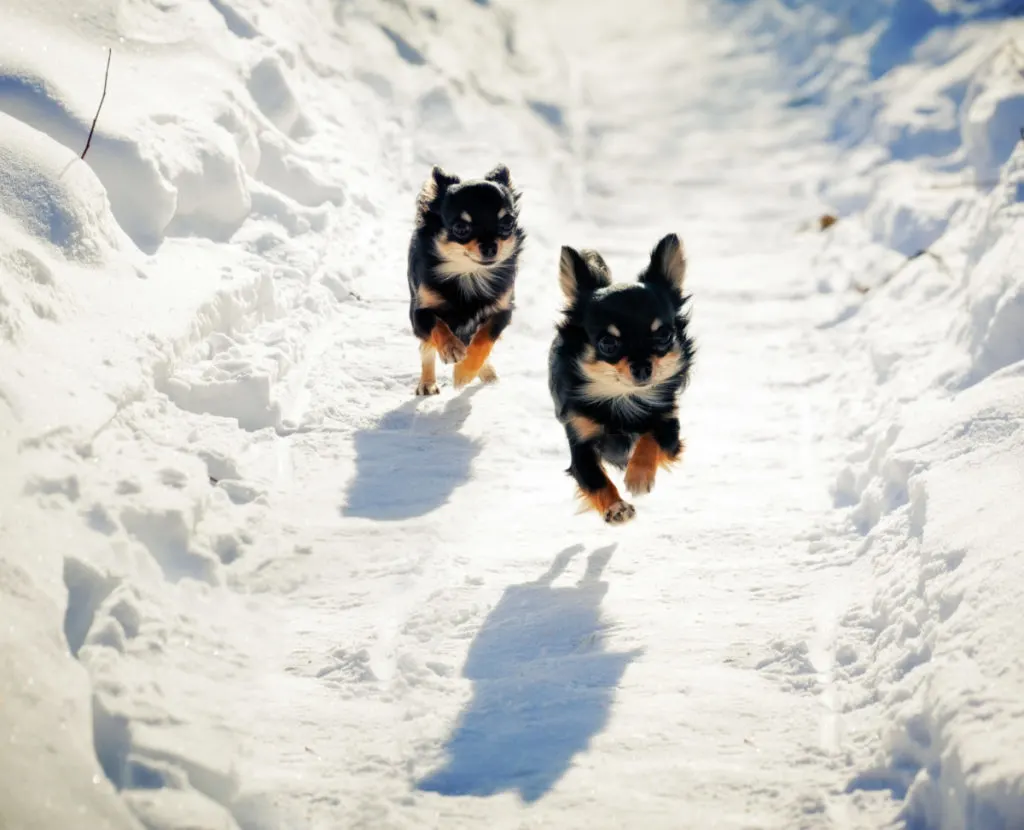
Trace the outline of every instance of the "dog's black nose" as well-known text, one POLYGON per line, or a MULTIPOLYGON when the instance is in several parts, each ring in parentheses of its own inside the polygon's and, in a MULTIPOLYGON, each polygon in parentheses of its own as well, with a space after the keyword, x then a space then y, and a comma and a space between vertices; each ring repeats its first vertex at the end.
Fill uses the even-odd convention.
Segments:
POLYGON ((484 258, 491 259, 495 257, 497 253, 497 244, 494 242, 482 242, 479 246, 481 254, 484 258))
POLYGON ((651 378, 652 372, 652 365, 648 362, 641 363, 631 363, 631 371, 635 381, 639 383, 645 383, 651 378))

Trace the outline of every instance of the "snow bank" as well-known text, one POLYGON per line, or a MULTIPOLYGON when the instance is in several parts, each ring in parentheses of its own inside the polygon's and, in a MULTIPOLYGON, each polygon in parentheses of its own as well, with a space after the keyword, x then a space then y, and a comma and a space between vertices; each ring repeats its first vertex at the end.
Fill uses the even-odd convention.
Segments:
POLYGON ((1024 731, 1019 691, 1024 680, 1024 661, 1014 642, 1022 621, 1016 586, 1023 575, 1024 539, 1019 531, 1020 494, 1024 491, 1024 343, 1019 308, 1024 276, 1019 268, 1024 211, 1004 198, 1021 180, 1023 152, 1005 171, 1009 184, 973 208, 1004 228, 982 257, 967 267, 958 287, 930 262, 878 289, 849 323, 848 349, 871 355, 871 372, 880 383, 876 420, 861 425, 866 462, 854 462, 837 478, 836 503, 846 504, 875 570, 878 592, 870 609, 850 614, 838 648, 860 656, 844 669, 851 722, 872 723, 862 706, 892 725, 883 727, 883 748, 850 783, 853 789, 887 789, 904 801, 904 814, 914 827, 1014 827, 1024 819, 1024 731), (914 342, 886 333, 924 315, 933 319, 914 342), (881 355, 886 355, 883 375, 876 370, 881 355), (863 687, 875 690, 865 705, 863 687))
POLYGON ((826 323, 847 359, 847 393, 835 412, 853 449, 833 488, 834 501, 848 521, 851 546, 871 564, 874 598, 847 610, 834 648, 848 746, 856 760, 848 791, 861 797, 880 792, 899 800, 907 826, 925 828, 1002 828, 1024 826, 1024 658, 1016 640, 1024 619, 1017 593, 1024 571, 1024 537, 1018 529, 1024 483, 1024 263, 1024 20, 1010 19, 1013 3, 934 3, 918 0, 856 4, 776 4, 755 2, 742 5, 741 23, 778 56, 797 88, 790 106, 814 108, 825 120, 829 138, 843 147, 845 163, 817 189, 826 207, 838 214, 819 257, 821 289, 838 292, 836 316, 826 323))
MULTIPOLYGON (((103 54, 97 50, 88 49, 80 40, 68 37, 58 27, 48 28, 25 25, 17 14, 5 17, 4 39, 18 40, 19 51, 4 48, 0 62, 0 111, 34 128, 78 154, 83 151, 103 83, 103 54), (77 85, 81 97, 75 101, 62 84, 75 67, 87 67, 95 72, 89 105, 85 103, 82 87, 77 85), (50 49, 60 52, 64 60, 54 66, 49 58, 50 49)), ((124 231, 141 243, 152 244, 159 239, 175 211, 175 191, 159 170, 155 160, 128 136, 110 128, 109 112, 105 123, 98 124, 89 152, 88 163, 103 183, 111 207, 124 231)))
MULTIPOLYGON (((392 293, 395 253, 404 249, 413 196, 431 162, 449 164, 470 175, 504 159, 524 183, 552 179, 552 127, 539 118, 523 123, 525 93, 502 75, 502 60, 525 65, 504 12, 481 5, 351 3, 278 5, 232 0, 190 5, 89 0, 4 9, 0 33, 0 663, 0 734, 10 751, 0 753, 0 825, 11 830, 78 827, 162 830, 286 827, 240 777, 241 740, 251 728, 215 679, 244 662, 244 648, 232 643, 259 628, 243 601, 224 597, 230 566, 258 547, 267 482, 243 472, 245 455, 310 424, 288 420, 291 411, 304 412, 308 370, 366 298, 392 293), (114 46, 108 90, 87 158, 79 159, 101 93, 107 45, 114 46), (488 44, 497 60, 479 66, 459 47, 460 37, 488 44)), ((353 400, 365 393, 353 378, 353 400)))

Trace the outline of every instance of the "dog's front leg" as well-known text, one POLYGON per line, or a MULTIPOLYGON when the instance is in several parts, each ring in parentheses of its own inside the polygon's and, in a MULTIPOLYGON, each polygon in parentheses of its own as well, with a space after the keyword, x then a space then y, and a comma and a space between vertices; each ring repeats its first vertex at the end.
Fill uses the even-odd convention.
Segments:
POLYGON ((638 495, 649 493, 653 488, 658 467, 667 467, 678 460, 682 452, 683 446, 679 436, 679 426, 678 419, 673 412, 658 422, 651 431, 640 436, 632 452, 625 474, 625 484, 631 494, 638 495))
POLYGON ((412 314, 413 331, 418 338, 433 347, 443 362, 448 363, 455 363, 463 359, 466 353, 466 347, 454 334, 449 327, 431 308, 418 308, 412 314))
POLYGON ((652 430, 652 434, 660 451, 659 466, 666 467, 680 460, 686 444, 681 438, 677 410, 673 410, 666 414, 657 422, 652 430))
POLYGON ((414 308, 410 314, 414 333, 420 341, 421 371, 420 380, 416 388, 416 395, 420 396, 435 395, 439 392, 436 381, 436 358, 439 354, 444 363, 451 363, 463 358, 466 348, 431 308, 414 308))
POLYGON ((479 375, 484 382, 492 382, 497 380, 497 375, 487 361, 496 342, 510 322, 512 311, 502 311, 487 319, 476 331, 463 359, 453 369, 453 382, 456 388, 464 387, 479 375))
POLYGON ((570 474, 575 480, 579 488, 579 494, 589 506, 601 514, 605 522, 611 524, 620 524, 630 521, 635 515, 635 508, 622 499, 613 483, 609 480, 601 464, 594 440, 578 441, 571 427, 567 427, 571 456, 570 474))

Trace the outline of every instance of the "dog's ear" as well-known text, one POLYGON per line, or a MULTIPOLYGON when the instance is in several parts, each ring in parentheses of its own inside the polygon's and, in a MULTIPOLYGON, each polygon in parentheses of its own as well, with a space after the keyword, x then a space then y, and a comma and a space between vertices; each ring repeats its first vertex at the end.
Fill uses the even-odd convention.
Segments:
POLYGON ((459 176, 449 173, 438 165, 433 165, 431 173, 431 177, 435 185, 437 191, 437 195, 442 195, 450 186, 460 183, 461 180, 459 176))
POLYGON ((575 303, 581 296, 592 293, 598 289, 611 284, 610 272, 602 257, 595 251, 586 249, 580 252, 568 246, 563 246, 561 250, 559 270, 559 285, 569 304, 575 303))
POLYGON ((500 163, 486 174, 484 178, 487 181, 493 182, 503 186, 508 189, 512 197, 513 204, 517 206, 521 197, 521 192, 514 183, 508 167, 504 163, 500 163))
POLYGON ((648 284, 664 284, 675 293, 681 296, 683 290, 686 268, 686 260, 683 246, 676 233, 670 233, 661 239, 652 252, 650 265, 640 277, 640 282, 648 284))
POLYGON ((596 250, 590 249, 581 249, 580 255, 588 265, 598 287, 604 287, 610 285, 612 281, 610 269, 601 255, 596 250))
POLYGON ((485 175, 485 180, 498 183, 511 189, 511 178, 509 168, 504 164, 500 163, 485 175))
POLYGON ((428 214, 435 211, 439 200, 452 185, 457 184, 461 181, 459 177, 448 173, 438 165, 434 165, 429 176, 422 186, 417 198, 416 225, 421 228, 425 223, 428 214))

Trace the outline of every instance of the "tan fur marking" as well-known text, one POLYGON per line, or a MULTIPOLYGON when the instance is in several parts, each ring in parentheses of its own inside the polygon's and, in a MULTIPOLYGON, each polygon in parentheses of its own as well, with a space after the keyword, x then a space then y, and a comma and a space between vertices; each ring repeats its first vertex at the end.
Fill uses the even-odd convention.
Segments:
POLYGON ((677 289, 681 291, 684 284, 686 269, 686 258, 683 243, 673 234, 666 237, 667 242, 662 252, 662 260, 661 265, 670 283, 677 289))
POLYGON ((491 333, 491 324, 489 320, 479 328, 474 335, 463 359, 455 367, 453 381, 455 386, 459 388, 471 382, 478 374, 487 361, 493 348, 495 341, 491 333))
POLYGON ((628 384, 633 384, 633 378, 629 364, 628 358, 623 358, 614 364, 614 369, 621 378, 623 383, 628 384))
POLYGON ((607 332, 615 337, 621 337, 621 332, 618 327, 612 324, 607 327, 607 332))
POLYGON ((559 284, 563 294, 567 301, 571 303, 575 301, 577 293, 577 283, 571 251, 568 247, 562 247, 559 262, 559 284))
POLYGON ((625 478, 625 484, 630 493, 636 495, 650 492, 653 487, 658 467, 666 469, 681 460, 683 449, 682 443, 679 455, 671 456, 661 448, 651 434, 644 434, 640 438, 634 448, 626 469, 625 478))
POLYGON ((634 494, 648 493, 653 487, 661 451, 653 437, 649 433, 640 437, 635 446, 629 460, 625 474, 625 483, 628 490, 634 494))
POLYGON ((657 384, 665 381, 679 370, 682 359, 682 354, 678 349, 674 349, 662 356, 652 356, 652 369, 651 384, 657 384))
POLYGON ((480 261, 479 245, 474 239, 464 245, 439 236, 435 243, 435 249, 442 262, 436 267, 436 273, 442 277, 473 276, 475 282, 485 287, 493 280, 493 268, 505 260, 514 251, 514 246, 499 247, 498 255, 494 261, 486 264, 480 261))
POLYGON ((445 303, 444 298, 437 292, 425 285, 420 285, 417 290, 417 301, 419 308, 428 309, 442 307, 445 303))
POLYGON ((417 395, 428 395, 437 393, 436 376, 436 350, 434 346, 431 342, 423 341, 420 346, 421 356, 421 374, 419 384, 417 391, 417 395))
POLYGON ((651 332, 657 332, 662 326, 661 320, 655 320, 651 326, 651 332))
POLYGON ((469 213, 464 211, 460 214, 460 218, 464 221, 468 223, 472 223, 472 218, 469 213))
POLYGON ((498 238, 497 243, 497 254, 494 262, 502 262, 510 257, 515 252, 518 242, 517 237, 511 236, 507 238, 498 238))
POLYGON ((464 355, 466 350, 464 345, 452 332, 445 322, 438 319, 430 335, 429 342, 440 355, 445 362, 454 362, 460 360, 464 355))
POLYGON ((572 413, 568 418, 569 423, 581 441, 589 441, 595 439, 603 433, 603 427, 598 423, 589 417, 576 413, 572 413))
POLYGON ((510 288, 503 295, 499 296, 495 303, 490 306, 487 311, 488 314, 499 311, 508 311, 512 306, 514 293, 514 289, 510 288))
POLYGON ((437 185, 432 173, 423 184, 417 197, 416 212, 416 228, 423 227, 430 205, 437 196, 437 185))
POLYGON ((623 360, 618 364, 613 365, 606 362, 593 359, 588 361, 586 353, 579 363, 580 370, 587 381, 586 393, 594 399, 605 399, 624 398, 636 392, 628 366, 628 361, 623 360))
POLYGON ((579 489, 578 494, 581 499, 593 509, 603 514, 612 506, 621 501, 621 497, 618 492, 615 486, 611 481, 608 481, 601 489, 591 492, 587 492, 579 489))

